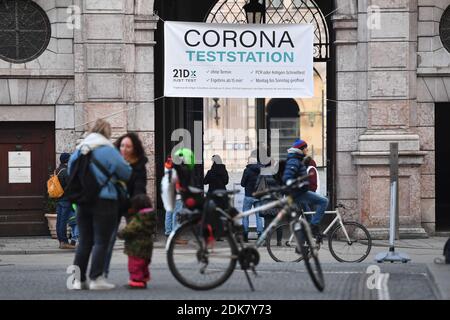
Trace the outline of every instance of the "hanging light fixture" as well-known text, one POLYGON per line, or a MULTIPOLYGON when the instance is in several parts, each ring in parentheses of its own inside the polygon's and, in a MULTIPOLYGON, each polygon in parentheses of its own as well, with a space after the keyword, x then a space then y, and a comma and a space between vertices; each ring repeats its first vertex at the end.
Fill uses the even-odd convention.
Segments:
POLYGON ((215 110, 215 116, 214 118, 216 122, 217 127, 219 124, 219 122, 220 118, 218 114, 218 109, 221 107, 219 103, 218 104, 219 98, 213 98, 214 103, 213 107, 215 110))
POLYGON ((246 14, 247 23, 254 23, 259 24, 263 23, 263 18, 265 14, 265 7, 263 4, 259 3, 259 0, 250 0, 247 4, 243 6, 243 8, 246 14))

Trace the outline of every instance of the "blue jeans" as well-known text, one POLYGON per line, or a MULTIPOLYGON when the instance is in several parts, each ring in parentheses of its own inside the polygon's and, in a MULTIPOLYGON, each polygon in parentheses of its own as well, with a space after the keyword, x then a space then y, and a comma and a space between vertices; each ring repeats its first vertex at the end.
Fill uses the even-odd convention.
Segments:
POLYGON ((170 233, 178 227, 177 217, 183 206, 183 202, 180 198, 179 200, 176 200, 174 211, 167 211, 165 215, 165 234, 166 236, 170 235, 170 233))
POLYGON ((304 204, 311 205, 315 205, 316 207, 316 212, 313 216, 311 220, 311 224, 315 225, 319 225, 322 218, 328 205, 328 199, 316 193, 311 191, 308 191, 300 195, 295 198, 295 202, 300 205, 304 204))
POLYGON ((56 204, 56 208, 57 218, 56 227, 57 237, 60 242, 68 243, 67 232, 67 227, 68 221, 73 212, 70 202, 67 200, 59 200, 56 204))
MULTIPOLYGON (((252 197, 245 196, 244 199, 243 205, 243 209, 242 209, 244 212, 250 210, 258 200, 252 197)), ((256 216, 257 233, 260 234, 263 232, 263 223, 262 219, 259 215, 259 213, 256 213, 255 218, 256 216)), ((245 234, 246 233, 248 233, 249 229, 249 217, 247 216, 242 218, 242 222, 245 234)))

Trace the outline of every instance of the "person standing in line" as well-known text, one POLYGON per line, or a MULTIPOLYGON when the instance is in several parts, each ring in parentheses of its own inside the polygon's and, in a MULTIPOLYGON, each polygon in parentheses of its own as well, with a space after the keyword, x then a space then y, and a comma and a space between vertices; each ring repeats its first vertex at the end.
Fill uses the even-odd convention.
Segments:
MULTIPOLYGON (((256 182, 260 173, 261 166, 258 162, 256 157, 249 156, 248 164, 245 169, 241 181, 241 186, 245 188, 245 194, 243 204, 243 212, 250 210, 258 200, 253 197, 253 193, 255 192, 256 188, 256 182)), ((244 242, 248 242, 249 222, 249 217, 247 216, 242 218, 242 222, 244 230, 244 242)), ((256 220, 258 238, 262 234, 263 230, 263 223, 262 219, 258 213, 255 214, 256 220)))
MULTIPOLYGON (((64 193, 61 197, 56 200, 56 211, 57 215, 56 230, 60 249, 75 249, 76 243, 75 237, 72 237, 70 244, 67 235, 67 227, 69 220, 73 214, 72 206, 70 202, 66 197, 64 193)), ((57 176, 62 188, 65 189, 67 185, 68 181, 67 165, 70 157, 70 153, 62 153, 60 156, 60 164, 55 172, 57 176)), ((74 226, 72 229, 76 227, 74 226)))
POLYGON ((102 290, 113 289, 115 285, 107 282, 103 275, 109 244, 118 220, 118 193, 114 183, 119 180, 126 181, 130 178, 132 170, 129 165, 110 141, 112 131, 109 123, 99 118, 94 125, 87 137, 78 145, 75 152, 71 155, 68 166, 69 176, 74 164, 78 164, 77 160, 83 155, 91 155, 91 160, 87 169, 92 173, 101 189, 94 203, 77 205, 77 220, 80 236, 73 264, 79 268, 81 278, 75 279, 71 289, 76 290, 88 289, 93 290, 102 290), (86 275, 90 257, 91 265, 89 276, 90 282, 88 283, 86 275))
POLYGON ((209 185, 208 193, 212 193, 216 190, 226 190, 226 186, 229 182, 229 176, 225 164, 223 164, 221 157, 218 155, 214 155, 212 158, 213 163, 211 169, 207 173, 204 179, 204 185, 209 185))
MULTIPOLYGON (((204 185, 209 185, 208 192, 210 194, 217 190, 226 190, 226 186, 229 182, 229 176, 225 164, 223 164, 221 157, 218 155, 214 155, 212 158, 213 163, 211 169, 207 173, 204 179, 204 185)), ((219 202, 218 200, 217 204, 219 207, 226 208, 227 204, 224 202, 219 202)), ((220 237, 216 236, 216 241, 224 241, 220 237)))
MULTIPOLYGON (((278 187, 280 186, 280 181, 278 181, 278 177, 279 163, 271 159, 268 165, 261 168, 261 171, 256 182, 256 190, 257 192, 278 187)), ((281 208, 278 207, 259 212, 260 216, 264 217, 264 230, 268 227, 280 210, 281 208)), ((276 237, 277 241, 277 246, 282 246, 282 229, 277 229, 276 237)), ((273 200, 261 200, 256 202, 255 207, 259 207, 272 201, 273 200)))
MULTIPOLYGON (((136 133, 126 133, 117 139, 114 144, 115 146, 127 163, 129 163, 132 169, 131 175, 126 185, 128 193, 130 199, 137 195, 143 194, 147 194, 147 173, 146 166, 148 159, 145 154, 144 148, 142 142, 136 133)), ((113 233, 111 239, 108 249, 108 254, 105 262, 104 275, 106 279, 109 274, 109 268, 112 257, 113 251, 117 236, 117 233, 122 216, 128 219, 128 212, 131 206, 130 200, 126 203, 121 205, 119 209, 119 213, 117 223, 113 233)))

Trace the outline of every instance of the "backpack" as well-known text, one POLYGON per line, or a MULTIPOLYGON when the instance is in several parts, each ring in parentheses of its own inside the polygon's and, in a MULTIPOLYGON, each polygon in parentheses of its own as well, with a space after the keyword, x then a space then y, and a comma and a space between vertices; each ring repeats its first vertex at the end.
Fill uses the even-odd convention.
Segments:
POLYGON ((47 182, 47 188, 48 194, 50 198, 58 198, 62 197, 64 193, 64 189, 63 189, 59 180, 58 175, 65 169, 61 169, 58 174, 56 174, 56 170, 51 176, 47 182))
POLYGON ((94 159, 91 151, 85 155, 81 153, 77 159, 73 162, 72 167, 65 192, 69 201, 78 205, 81 204, 91 204, 96 201, 101 190, 110 180, 110 175, 103 185, 99 184, 95 176, 91 171, 89 165, 92 161, 98 166, 98 161, 94 159))

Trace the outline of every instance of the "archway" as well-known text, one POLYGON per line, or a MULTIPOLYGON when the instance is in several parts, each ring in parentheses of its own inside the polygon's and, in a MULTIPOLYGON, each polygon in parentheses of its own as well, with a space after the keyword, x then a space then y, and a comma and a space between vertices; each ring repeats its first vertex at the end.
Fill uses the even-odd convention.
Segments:
MULTIPOLYGON (((194 121, 201 121, 204 129, 219 129, 223 126, 227 114, 231 115, 240 113, 242 116, 238 122, 228 121, 227 124, 240 125, 246 120, 247 129, 253 130, 254 136, 248 135, 234 143, 222 142, 222 148, 234 148, 229 151, 245 154, 245 159, 256 145, 251 145, 256 138, 256 128, 266 128, 267 110, 265 104, 271 100, 269 96, 267 99, 229 99, 167 98, 155 102, 155 115, 157 174, 158 180, 162 175, 164 158, 174 145, 170 138, 171 132, 178 128, 185 128, 194 134, 194 121), (264 109, 264 117, 258 118, 255 111, 257 108, 264 109), (220 118, 217 124, 216 118, 220 118)), ((332 50, 330 45, 333 41, 334 36, 331 25, 331 16, 334 9, 333 1, 285 0, 266 0, 267 12, 266 23, 304 23, 311 22, 318 26, 315 29, 314 66, 323 81, 323 104, 324 115, 323 120, 326 127, 326 149, 323 164, 327 169, 327 176, 328 192, 333 201, 333 188, 335 141, 335 111, 332 103, 326 103, 326 98, 335 100, 334 65, 332 50)), ((155 0, 155 8, 159 16, 165 20, 182 21, 225 23, 245 23, 245 15, 242 8, 246 0, 207 0, 203 1, 191 0, 155 0)), ((155 63, 155 96, 163 96, 163 23, 159 22, 156 38, 155 63)), ((209 156, 205 151, 209 146, 204 138, 203 157, 209 166, 209 156)), ((200 180, 204 171, 203 166, 199 164, 197 171, 200 180)), ((214 153, 214 149, 209 152, 214 153)))
MULTIPOLYGON (((311 147, 312 152, 321 171, 322 181, 327 180, 322 191, 333 197, 333 155, 328 154, 328 150, 334 150, 333 146, 327 148, 327 136, 334 137, 334 133, 327 134, 327 109, 332 107, 327 102, 327 97, 333 98, 333 92, 326 89, 334 87, 330 49, 330 24, 326 18, 332 10, 321 1, 322 8, 313 0, 265 0, 266 8, 265 24, 286 24, 310 23, 314 25, 314 72, 315 91, 313 99, 272 99, 268 97, 264 99, 221 99, 215 102, 211 99, 204 99, 203 122, 205 131, 215 133, 205 135, 204 144, 204 158, 209 159, 212 154, 222 154, 225 162, 232 164, 230 168, 233 183, 238 186, 241 173, 247 162, 247 158, 257 145, 258 129, 267 129, 268 135, 264 140, 269 146, 270 157, 277 159, 285 159, 287 147, 299 136, 307 140, 311 147), (272 149, 270 141, 271 134, 276 128, 280 134, 280 142, 278 147, 272 149), (229 129, 236 129, 237 125, 241 129, 239 134, 230 135, 225 132, 229 129), (218 140, 217 135, 223 136, 223 145, 218 140), (298 106, 304 109, 299 113, 298 106), (289 105, 293 106, 290 112, 289 105)), ((218 0, 211 10, 204 21, 211 23, 246 23, 246 18, 243 6, 249 1, 243 0, 218 0)), ((332 125, 329 130, 334 130, 332 125)))

